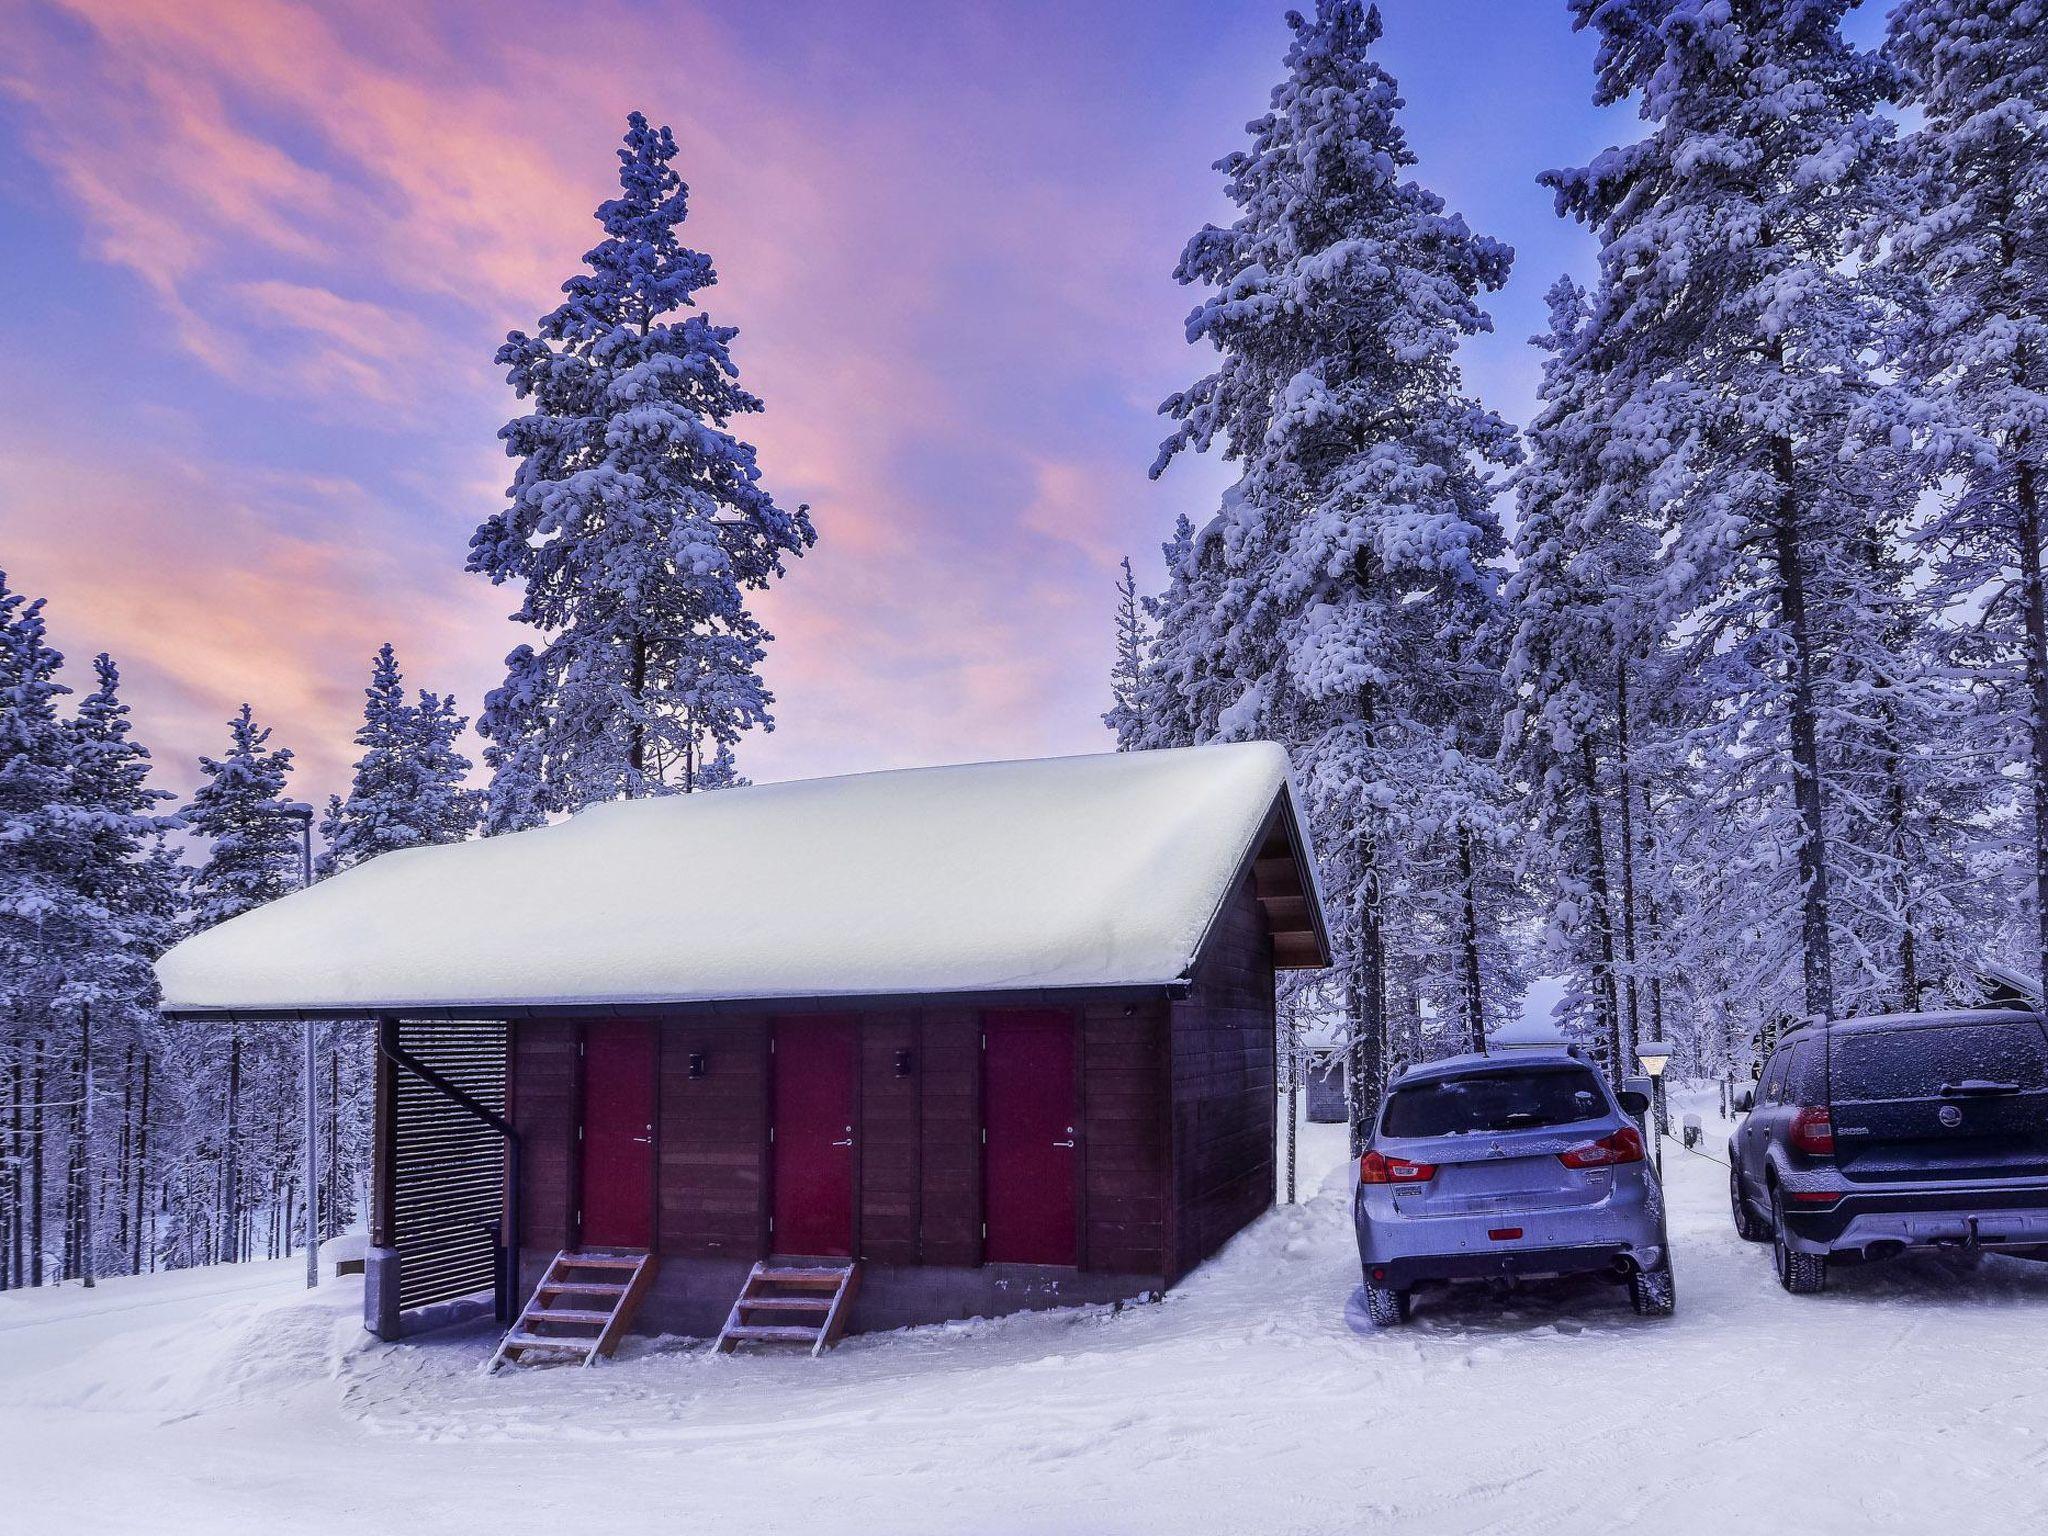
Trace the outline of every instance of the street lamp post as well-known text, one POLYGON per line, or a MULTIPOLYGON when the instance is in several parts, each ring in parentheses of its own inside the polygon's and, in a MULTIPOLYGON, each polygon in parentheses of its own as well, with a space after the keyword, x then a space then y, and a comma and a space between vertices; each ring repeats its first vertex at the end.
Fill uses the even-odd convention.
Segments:
POLYGON ((1653 1137, 1656 1143, 1656 1167, 1660 1181, 1663 1173, 1662 1144, 1666 1130, 1665 1098, 1663 1086, 1663 1074, 1673 1053, 1670 1043, 1660 1040, 1642 1040, 1637 1047, 1639 1060, 1646 1074, 1651 1078, 1653 1099, 1651 1122, 1653 1137))
MULTIPOLYGON (((320 1185, 315 1023, 309 1018, 302 1023, 304 1105, 305 1231, 308 1288, 318 1287, 320 1228, 319 1189, 320 1185)), ((301 832, 301 889, 309 888, 312 881, 312 833, 314 808, 303 802, 279 802, 265 808, 265 813, 297 821, 301 832)))

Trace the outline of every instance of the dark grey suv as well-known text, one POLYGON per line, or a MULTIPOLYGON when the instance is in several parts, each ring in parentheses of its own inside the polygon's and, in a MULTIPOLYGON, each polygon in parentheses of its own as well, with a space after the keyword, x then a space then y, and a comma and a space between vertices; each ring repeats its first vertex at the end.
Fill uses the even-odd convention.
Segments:
POLYGON ((2048 1035, 2037 1013, 1980 1011, 1876 1016, 1808 1025, 1789 1033, 1768 1059, 1753 1095, 1739 1095, 1735 1107, 1749 1111, 1730 1140, 1731 1198, 1735 1227, 1745 1239, 1773 1242, 1779 1282, 1790 1292, 1822 1291, 1831 1261, 1889 1258, 1915 1249, 1982 1249, 2048 1257, 2048 1035))

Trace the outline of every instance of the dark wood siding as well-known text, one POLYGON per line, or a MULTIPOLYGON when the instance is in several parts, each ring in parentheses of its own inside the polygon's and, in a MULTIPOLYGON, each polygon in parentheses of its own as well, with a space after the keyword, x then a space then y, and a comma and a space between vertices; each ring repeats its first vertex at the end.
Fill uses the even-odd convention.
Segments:
POLYGON ((768 1024, 766 1018, 671 1024, 661 1028, 657 1250, 666 1254, 752 1260, 766 1253, 768 1094, 768 1024), (688 1071, 693 1054, 702 1057, 702 1075, 693 1079, 688 1071))
POLYGON ((1217 1250, 1232 1235, 1271 1206, 1274 1197, 1275 1055, 1272 942, 1249 874, 1222 910, 1194 973, 1190 996, 1170 1005, 1173 1173, 1175 1225, 1170 1276, 1178 1278, 1217 1250))
POLYGON ((523 1161, 521 1171, 522 1243, 530 1248, 560 1249, 574 1241, 573 1226, 576 1195, 577 1073, 580 1026, 572 1022, 529 1020, 513 1025, 512 1118, 519 1133, 523 1161))
POLYGON ((934 1009, 921 1012, 922 1062, 919 1074, 921 1246, 919 1261, 927 1265, 974 1266, 982 1261, 980 1068, 981 1032, 978 1010, 934 1009))
POLYGON ((920 1098, 917 1071, 921 1045, 918 1015, 913 1011, 868 1014, 861 1019, 858 1160, 858 1250, 862 1258, 878 1263, 912 1264, 919 1263, 920 1165, 920 1098), (906 1076, 897 1076, 898 1052, 909 1052, 906 1076))
POLYGON ((1082 1204, 1084 1268, 1118 1273, 1166 1274, 1171 1246, 1172 1212, 1169 1196, 1169 1102, 1167 1092, 1167 1004, 1156 998, 1088 1004, 1081 1016, 1081 1104, 1084 1163, 1082 1204))

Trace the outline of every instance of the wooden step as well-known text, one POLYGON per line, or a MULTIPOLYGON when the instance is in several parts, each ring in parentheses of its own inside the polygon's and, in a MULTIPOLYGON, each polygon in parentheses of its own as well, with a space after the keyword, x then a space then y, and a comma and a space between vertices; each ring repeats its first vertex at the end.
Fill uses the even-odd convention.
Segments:
POLYGON ((576 1339, 530 1334, 517 1328, 505 1336, 503 1348, 522 1349, 538 1348, 580 1354, 590 1351, 595 1341, 587 1338, 576 1339))
POLYGON ((557 1254, 511 1329, 504 1336, 488 1367, 491 1372, 508 1363, 521 1363, 530 1351, 578 1357, 585 1368, 613 1352, 653 1279, 657 1263, 650 1253, 579 1253, 564 1251, 557 1254), (562 1270, 587 1269, 624 1276, 619 1280, 582 1280, 564 1277, 562 1270), (537 1332, 542 1327, 595 1329, 595 1333, 571 1334, 537 1332), (582 1304, 558 1305, 550 1299, 566 1295, 582 1299, 582 1304), (592 1301, 609 1302, 602 1309, 592 1301))
POLYGON ((755 1342, 779 1342, 815 1344, 821 1331, 814 1327, 741 1324, 725 1329, 725 1337, 736 1341, 755 1342))
POLYGON ((837 1290, 842 1283, 846 1273, 845 1269, 800 1267, 772 1267, 761 1269, 752 1277, 756 1282, 792 1286, 812 1286, 837 1290))
POLYGON ((741 1310, 757 1310, 791 1312, 826 1313, 830 1311, 834 1300, 826 1295, 784 1297, 778 1296, 753 1296, 743 1294, 739 1301, 741 1310))

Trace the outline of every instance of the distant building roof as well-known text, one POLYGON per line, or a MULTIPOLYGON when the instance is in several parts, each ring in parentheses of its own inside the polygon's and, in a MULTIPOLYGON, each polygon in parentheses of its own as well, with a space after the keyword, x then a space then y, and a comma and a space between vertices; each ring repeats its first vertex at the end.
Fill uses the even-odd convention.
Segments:
POLYGON ((1184 978, 1238 875, 1251 868, 1273 929, 1278 966, 1328 964, 1320 896, 1283 749, 1264 742, 1157 751, 903 770, 596 805, 556 825, 496 838, 390 853, 184 941, 157 962, 167 1011, 178 1015, 327 1013, 911 995, 1169 984, 1184 978))

